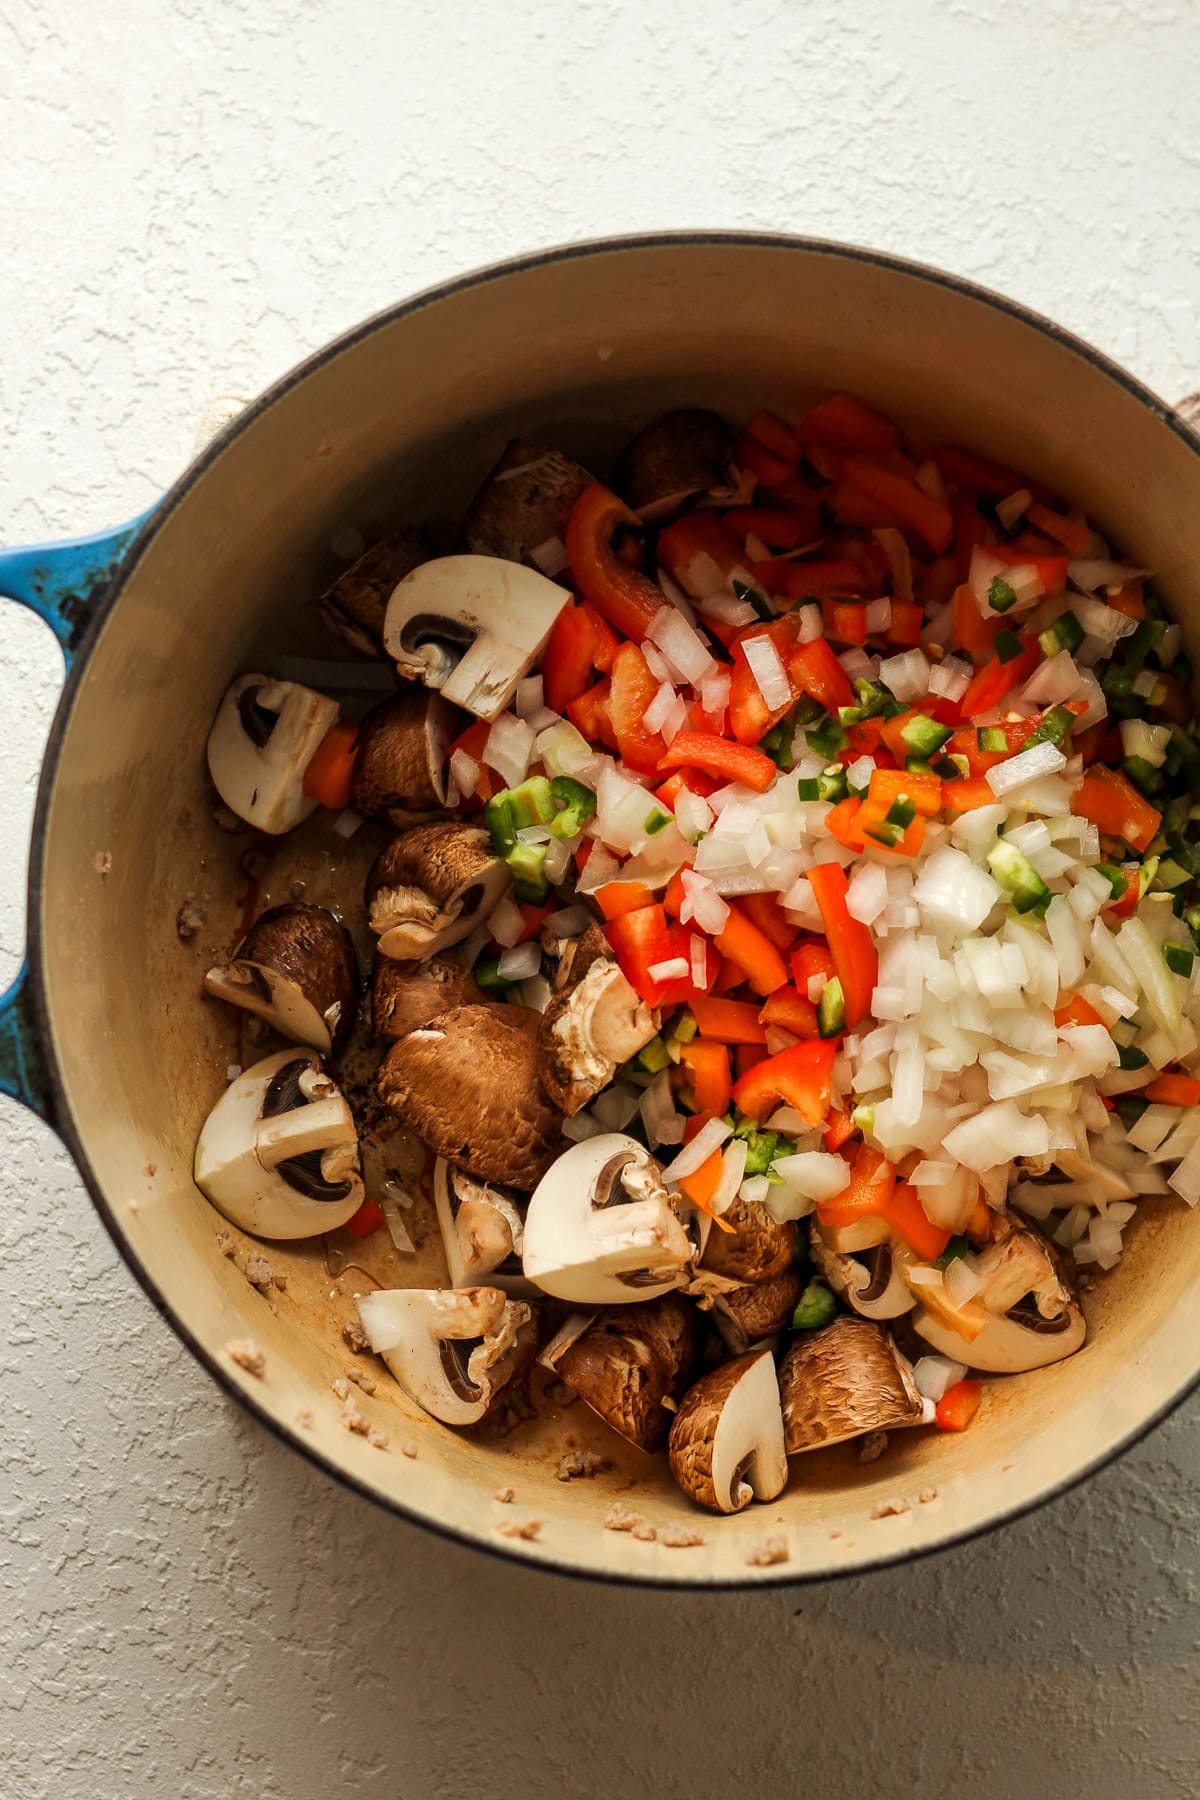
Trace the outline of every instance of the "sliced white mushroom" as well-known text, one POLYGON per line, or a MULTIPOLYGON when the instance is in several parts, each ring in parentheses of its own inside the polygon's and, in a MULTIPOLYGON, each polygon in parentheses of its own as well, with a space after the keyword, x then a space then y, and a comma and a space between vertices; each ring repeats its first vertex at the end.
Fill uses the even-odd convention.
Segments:
POLYGON ((894 1239, 861 1252, 857 1258, 834 1251, 827 1244, 821 1228, 814 1226, 811 1232, 812 1259, 834 1293, 845 1299, 855 1312, 868 1319, 883 1320, 898 1317, 912 1310, 917 1299, 905 1278, 905 1270, 914 1260, 904 1243, 894 1239))
POLYGON ((983 1372, 1020 1373, 1061 1361, 1082 1347, 1086 1337, 1086 1320, 1047 1242, 1025 1226, 1017 1226, 1001 1241, 988 1245, 971 1259, 981 1285, 971 1305, 968 1331, 955 1328, 963 1323, 924 1287, 916 1289, 923 1303, 911 1319, 916 1332, 939 1353, 983 1372))
POLYGON ((475 1286, 486 1278, 510 1295, 528 1296, 536 1291, 522 1274, 523 1216, 514 1193, 461 1172, 439 1157, 435 1164, 433 1182, 435 1209, 452 1287, 457 1289, 475 1286))
POLYGON ((728 1363, 701 1378, 686 1394, 670 1427, 668 1446, 671 1472, 685 1493, 708 1509, 725 1514, 741 1511, 751 1500, 770 1501, 780 1494, 789 1478, 781 1403, 773 1355, 761 1348, 728 1363))
POLYGON ((195 1183, 225 1216, 252 1235, 281 1240, 298 1239, 328 1232, 347 1222, 362 1204, 364 1192, 360 1170, 357 1131, 349 1106, 313 1052, 287 1048, 257 1063, 231 1082, 203 1125, 194 1154, 195 1183))
POLYGON ((397 585, 388 604, 383 640, 401 675, 441 691, 444 698, 485 719, 495 719, 505 707, 543 649, 559 613, 570 598, 566 590, 527 565, 485 555, 461 555, 437 559, 418 566, 397 585))
POLYGON ((582 1305, 617 1304, 646 1300, 684 1285, 691 1277, 699 1250, 698 1241, 674 1207, 657 1164, 644 1147, 625 1134, 603 1134, 575 1144, 556 1160, 533 1193, 525 1220, 523 1263, 525 1275, 547 1294, 582 1305))
POLYGON ((227 690, 215 717, 207 742, 208 767, 217 793, 234 814, 264 833, 280 836, 311 815, 317 803, 303 792, 303 776, 314 754, 340 716, 337 703, 306 687, 259 674, 247 674, 236 679, 227 690))
POLYGON ((531 1360, 536 1344, 535 1316, 529 1303, 511 1300, 497 1287, 483 1286, 457 1290, 381 1290, 356 1297, 359 1315, 372 1350, 381 1355, 403 1390, 427 1413, 449 1425, 468 1426, 482 1420, 496 1396, 531 1360))

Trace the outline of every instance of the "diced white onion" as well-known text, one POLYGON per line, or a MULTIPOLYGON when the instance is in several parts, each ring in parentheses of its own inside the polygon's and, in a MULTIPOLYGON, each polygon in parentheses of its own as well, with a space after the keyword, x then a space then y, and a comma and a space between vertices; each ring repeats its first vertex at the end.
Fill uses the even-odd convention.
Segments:
POLYGON ((525 928, 525 921, 517 905, 505 895, 497 904, 489 915, 487 923, 490 936, 505 949, 514 947, 525 928))
POLYGON ((732 1126, 722 1118, 715 1118, 707 1121, 693 1139, 663 1171, 664 1180, 676 1182, 699 1169, 713 1152, 721 1146, 732 1134, 732 1126))
POLYGON ((535 733, 527 723, 511 714, 501 713, 493 722, 483 750, 483 760, 498 773, 507 787, 515 786, 524 780, 532 757, 535 733))
POLYGON ((748 637, 742 641, 742 650, 766 706, 772 711, 784 709, 790 704, 792 695, 791 685, 778 651, 772 639, 764 635, 748 637))
POLYGON ((697 686, 713 671, 715 660, 703 638, 673 606, 665 606, 655 613, 647 629, 648 636, 683 680, 697 686))
POLYGON ((999 799, 1016 792, 1023 787, 1048 775, 1056 774, 1066 767, 1067 759, 1055 743, 1043 742, 1024 750, 987 770, 985 780, 999 799))

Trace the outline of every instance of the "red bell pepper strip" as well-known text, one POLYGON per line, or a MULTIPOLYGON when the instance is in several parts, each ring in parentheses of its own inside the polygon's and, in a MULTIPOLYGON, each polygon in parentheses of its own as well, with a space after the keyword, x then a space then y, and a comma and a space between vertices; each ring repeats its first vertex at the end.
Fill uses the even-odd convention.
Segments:
POLYGON ((818 599, 838 594, 853 594, 861 591, 865 583, 863 567, 856 559, 846 557, 807 561, 791 561, 779 558, 766 562, 752 562, 749 566, 755 580, 771 594, 793 600, 818 599))
POLYGON ((1190 1109, 1200 1103, 1200 1080, 1177 1072, 1161 1074, 1142 1091, 1143 1098, 1151 1102, 1190 1109))
POLYGON ((593 745, 602 742, 614 751, 618 747, 611 714, 612 682, 606 677, 567 704, 566 711, 568 718, 593 745))
POLYGON ((801 418, 795 431, 802 444, 868 455, 888 455, 900 449, 901 438, 899 430, 889 421, 852 395, 838 391, 819 403, 801 418))
POLYGON ((1056 1010, 1054 1014, 1055 1027, 1059 1030, 1069 1027, 1103 1025, 1104 1021, 1095 1009, 1080 995, 1075 995, 1070 1002, 1056 1010))
POLYGON ((345 720, 335 723, 316 749, 303 774, 302 791, 321 805, 336 811, 343 811, 349 806, 359 733, 358 722, 345 720))
POLYGON ((758 1016, 763 1027, 770 1026, 786 1030, 801 1039, 814 1039, 820 1035, 815 1005, 793 985, 778 989, 768 997, 758 1016))
POLYGON ((836 1153, 854 1134, 857 1129, 849 1112, 841 1109, 832 1109, 828 1115, 823 1134, 824 1149, 831 1153, 836 1153))
POLYGON ((848 884, 845 872, 837 863, 819 864, 806 872, 819 906, 836 972, 843 989, 847 1029, 852 1030, 870 1014, 872 995, 878 979, 878 957, 869 928, 849 914, 846 903, 848 884))
POLYGON ((965 652, 977 661, 992 655, 995 639, 1000 631, 1005 629, 1004 614, 986 617, 981 613, 970 586, 964 582, 955 588, 952 597, 951 648, 965 652))
POLYGON ((1015 543, 986 545, 986 554, 1008 567, 1031 566, 1036 572, 1047 597, 1061 593, 1065 588, 1068 570, 1068 556, 1041 554, 1025 550, 1015 543))
POLYGON ((593 684, 593 634, 589 616, 582 606, 566 605, 557 617, 541 659, 545 705, 560 714, 593 684))
POLYGON ((651 673, 637 644, 625 643, 618 651, 613 663, 609 708, 619 754, 628 767, 642 773, 656 773, 667 748, 661 733, 648 730, 644 723, 644 713, 659 691, 660 684, 651 673))
POLYGON ((964 1379, 947 1388, 936 1406, 935 1417, 937 1425, 945 1431, 960 1432, 966 1429, 978 1411, 983 1397, 983 1385, 976 1380, 964 1379))
POLYGON ((780 951, 785 954, 790 950, 797 937, 797 929, 788 918, 777 893, 760 893, 739 896, 739 906, 780 951))
POLYGON ((1021 653, 1005 663, 996 655, 982 667, 974 677, 959 703, 962 718, 970 720, 995 708, 1005 696, 1029 677, 1042 659, 1042 651, 1036 638, 1023 633, 1019 638, 1022 648, 1021 653))
POLYGON ((692 567, 698 557, 709 558, 727 578, 736 567, 746 567, 745 549, 736 532, 726 521, 728 517, 710 508, 701 508, 685 515, 664 529, 657 538, 656 559, 693 598, 699 598, 711 588, 711 582, 692 575, 692 567))
POLYGON ((791 427, 775 414, 764 410, 754 415, 746 426, 739 443, 736 459, 740 467, 751 470, 764 486, 774 486, 795 474, 799 464, 801 451, 799 441, 791 427))
POLYGON ((930 457, 947 481, 991 498, 1002 499, 1030 485, 1023 476, 1004 465, 955 446, 939 446, 930 451, 930 457))
POLYGON ((832 514, 839 524, 866 530, 884 528, 906 530, 904 522, 892 509, 871 498, 846 479, 837 483, 827 503, 832 514))
POLYGON ((1085 523, 1071 519, 1035 501, 1025 511, 1029 523, 1049 538, 1060 544, 1074 557, 1086 556, 1092 538, 1091 528, 1085 523))
POLYGON ((621 915, 606 922, 604 929, 621 971, 642 999, 652 1006, 661 1005, 665 985, 650 976, 649 970, 656 965, 672 960, 676 953, 672 943, 666 915, 661 905, 653 904, 621 915))
POLYGON ((766 1045, 765 1026, 760 1022, 759 1009, 755 1003, 728 1000, 721 998, 705 997, 692 1003, 690 1007, 702 1037, 723 1044, 747 1044, 766 1045))
POLYGON ((582 491, 572 509, 568 523, 566 545, 572 581, 578 590, 617 631, 639 643, 644 640, 653 617, 670 603, 653 581, 620 558, 612 544, 618 526, 638 528, 641 522, 617 495, 601 484, 595 482, 582 491))
POLYGON ((795 699, 795 683, 789 665, 798 640, 799 622, 793 615, 786 615, 773 623, 747 627, 739 633, 734 643, 729 700, 730 727, 738 743, 747 746, 755 746, 770 728, 781 719, 795 699), (785 705, 769 709, 747 661, 744 645, 749 639, 767 638, 773 643, 788 674, 792 690, 785 705))
POLYGON ((836 971, 833 957, 827 944, 823 939, 812 938, 797 946, 790 959, 794 983, 801 993, 807 994, 810 980, 819 977, 823 983, 833 978, 836 971))
POLYGON ((677 733, 657 763, 660 770, 684 766, 697 767, 728 782, 739 782, 759 793, 766 792, 778 774, 778 767, 766 753, 741 743, 734 743, 710 733, 683 730, 677 733))
POLYGON ((850 1185, 829 1200, 818 1203, 817 1216, 822 1225, 835 1228, 856 1223, 865 1216, 883 1215, 895 1185, 895 1169, 880 1152, 861 1142, 845 1158, 850 1171, 850 1185))
POLYGON ((944 782, 942 792, 943 807, 948 811, 963 813, 996 803, 996 795, 984 777, 944 782))
POLYGON ((944 1253, 952 1234, 933 1224, 924 1212, 917 1191, 910 1183, 901 1181, 894 1186, 883 1210, 890 1226, 905 1242, 917 1257, 926 1262, 934 1261, 944 1253))
POLYGON ((1122 772, 1095 765, 1085 775, 1071 802, 1072 812, 1093 822, 1103 835, 1122 838, 1134 849, 1144 853, 1158 831, 1163 815, 1140 795, 1122 772))
POLYGON ((927 494, 913 481, 862 457, 852 456, 846 459, 844 470, 846 477, 863 492, 892 509, 919 534, 935 553, 940 554, 948 550, 954 534, 954 518, 949 506, 927 494))
POLYGON ((822 1125, 829 1110, 832 1070, 836 1047, 834 1040, 815 1040, 798 1044, 764 1060, 739 1078, 733 1089, 733 1101, 741 1112, 757 1120, 763 1119, 780 1103, 793 1107, 810 1126, 822 1125))
POLYGON ((787 982, 787 969, 782 957, 772 942, 734 903, 730 903, 729 915, 723 928, 714 938, 718 950, 737 965, 754 991, 765 997, 787 982))
POLYGON ((385 1216, 379 1203, 373 1199, 366 1199, 343 1228, 357 1238, 367 1238, 385 1222, 385 1216))
POLYGON ((714 1041, 698 1038, 680 1046, 680 1059, 690 1075, 696 1109, 720 1116, 727 1111, 731 1101, 732 1081, 730 1052, 726 1045, 714 1041))
POLYGON ((820 537, 819 500, 814 490, 807 490, 808 505, 801 505, 793 501, 788 507, 742 507, 729 509, 723 516, 725 523, 744 538, 752 534, 772 550, 796 550, 820 537))
POLYGON ((833 712, 839 707, 853 705, 855 696, 848 677, 828 643, 823 639, 816 639, 806 644, 797 644, 787 659, 788 672, 799 691, 817 701, 826 711, 833 712))
POLYGON ((764 1045, 738 1045, 733 1047, 734 1069, 736 1078, 739 1079, 753 1068, 767 1060, 768 1053, 764 1045))
POLYGON ((827 637, 839 643, 856 646, 865 644, 867 636, 865 602, 826 599, 821 602, 822 621, 827 637))
POLYGON ((859 798, 849 797, 835 804, 826 816, 824 830, 844 847, 860 852, 866 848, 866 841, 861 824, 862 802, 859 798))

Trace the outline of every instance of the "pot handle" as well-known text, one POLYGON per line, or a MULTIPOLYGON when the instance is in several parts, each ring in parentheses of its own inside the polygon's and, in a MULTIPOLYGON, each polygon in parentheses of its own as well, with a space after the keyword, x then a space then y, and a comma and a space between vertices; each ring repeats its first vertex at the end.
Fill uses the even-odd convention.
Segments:
MULTIPOLYGON (((132 521, 106 532, 49 545, 0 550, 0 597, 25 605, 43 619, 58 640, 68 672, 106 588, 152 510, 132 521)), ((0 999, 0 1091, 19 1101, 53 1125, 54 1100, 33 1000, 30 968, 26 959, 12 985, 0 999)))

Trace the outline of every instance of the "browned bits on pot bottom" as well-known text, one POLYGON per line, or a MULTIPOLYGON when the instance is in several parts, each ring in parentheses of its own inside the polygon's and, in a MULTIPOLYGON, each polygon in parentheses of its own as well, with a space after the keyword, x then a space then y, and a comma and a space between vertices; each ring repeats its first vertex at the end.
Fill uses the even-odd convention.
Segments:
POLYGON ((498 1524, 495 1528, 498 1534, 507 1538, 533 1541, 539 1538, 543 1525, 543 1521, 535 1519, 498 1524))
POLYGON ((704 1534, 690 1527, 682 1526, 667 1526, 658 1531, 658 1540, 664 1547, 673 1548, 694 1547, 704 1545, 706 1541, 704 1534))
POLYGON ((872 1507, 869 1515, 872 1520, 879 1520, 887 1517, 903 1515, 911 1511, 909 1500, 899 1496, 895 1496, 877 1503, 872 1507))
POLYGON ((560 1459, 556 1472, 556 1479, 563 1483, 578 1479, 586 1479, 612 1467, 611 1461, 591 1451, 569 1451, 560 1459))
POLYGON ((230 1340, 225 1346, 226 1352, 232 1362, 249 1374, 260 1378, 265 1374, 266 1364, 265 1353, 255 1340, 248 1338, 230 1340))
POLYGON ((781 1535, 767 1537, 745 1560, 749 1567, 767 1567, 787 1562, 790 1556, 786 1538, 781 1535))

